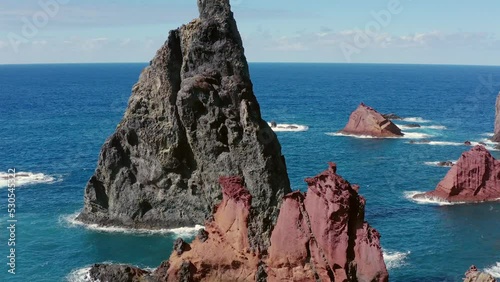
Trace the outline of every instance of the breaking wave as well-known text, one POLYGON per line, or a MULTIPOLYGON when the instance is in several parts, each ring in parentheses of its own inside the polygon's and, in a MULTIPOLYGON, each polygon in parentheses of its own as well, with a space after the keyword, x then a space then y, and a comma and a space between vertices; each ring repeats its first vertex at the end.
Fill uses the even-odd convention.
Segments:
MULTIPOLYGON (((58 178, 50 175, 46 175, 42 173, 22 172, 15 172, 15 186, 17 187, 29 185, 40 184, 51 184, 62 180, 62 178, 58 178)), ((12 184, 13 174, 5 173, 6 172, 0 172, 0 188, 8 187, 11 182, 12 184)))
POLYGON ((339 132, 332 132, 330 133, 324 133, 327 135, 332 136, 336 136, 349 137, 363 139, 424 139, 429 138, 434 136, 431 135, 422 133, 410 132, 403 132, 405 136, 399 137, 377 137, 366 135, 361 135, 347 134, 339 132))
POLYGON ((446 126, 436 125, 423 126, 417 127, 412 127, 407 125, 399 124, 395 124, 402 130, 423 130, 427 129, 436 130, 446 130, 447 128, 446 126))
POLYGON ((426 142, 415 142, 411 144, 426 145, 443 146, 465 146, 465 144, 463 143, 458 142, 440 141, 430 141, 426 142))
POLYGON ((401 119, 403 121, 408 122, 423 123, 427 123, 431 122, 430 120, 426 120, 420 117, 410 117, 401 119))
POLYGON ((66 280, 69 282, 90 282, 92 281, 90 277, 90 271, 91 267, 86 267, 84 268, 76 269, 71 272, 66 276, 66 280))
MULTIPOLYGON (((91 267, 87 266, 82 268, 76 269, 72 271, 66 276, 66 280, 69 282, 100 282, 98 281, 92 280, 90 276, 90 271, 91 267)), ((150 268, 141 268, 152 273, 155 269, 151 268, 150 268)), ((105 262, 102 264, 115 264, 112 262, 105 262)))
POLYGON ((292 124, 277 124, 276 127, 272 127, 271 124, 272 123, 268 123, 272 130, 276 132, 301 132, 308 131, 309 127, 304 125, 292 124))
POLYGON ((411 251, 405 252, 392 252, 384 250, 383 251, 383 257, 386 264, 386 266, 388 270, 398 268, 402 266, 406 265, 406 258, 410 255, 411 251))
POLYGON ((96 224, 87 224, 80 221, 76 219, 79 213, 79 212, 69 215, 61 216, 59 220, 60 223, 73 228, 78 227, 82 227, 86 229, 99 232, 116 233, 136 234, 145 235, 169 234, 173 234, 179 237, 187 238, 195 235, 200 229, 204 229, 204 226, 198 225, 191 227, 185 227, 170 229, 158 229, 154 230, 146 229, 137 229, 121 227, 113 226, 103 226, 96 224))
POLYGON ((433 197, 429 197, 417 198, 419 199, 412 198, 416 195, 425 193, 426 192, 418 191, 406 191, 408 192, 404 192, 404 197, 409 200, 415 202, 419 204, 426 204, 443 206, 456 205, 461 204, 465 204, 465 202, 451 202, 443 200, 438 198, 433 197))
POLYGON ((500 262, 497 262, 496 265, 494 265, 490 267, 485 268, 484 271, 488 273, 496 278, 500 278, 500 262))
MULTIPOLYGON (((424 164, 429 166, 442 167, 448 167, 446 166, 440 166, 439 164, 443 162, 441 161, 433 161, 431 162, 425 162, 424 164)), ((448 161, 451 162, 454 164, 456 164, 457 160, 452 160, 454 161, 448 161)))

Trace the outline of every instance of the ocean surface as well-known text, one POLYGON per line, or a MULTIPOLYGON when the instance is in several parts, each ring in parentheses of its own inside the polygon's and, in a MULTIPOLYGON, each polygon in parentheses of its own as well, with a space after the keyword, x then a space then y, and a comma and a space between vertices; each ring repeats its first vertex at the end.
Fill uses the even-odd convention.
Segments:
MULTIPOLYGON (((500 88, 500 67, 463 66, 310 64, 250 64, 256 95, 260 103, 263 118, 281 124, 297 124, 297 130, 281 129, 277 133, 285 154, 293 189, 306 190, 304 178, 316 175, 327 168, 327 161, 337 162, 340 175, 361 186, 360 193, 367 199, 366 220, 380 232, 391 281, 459 281, 472 263, 500 278, 500 204, 448 205, 444 203, 416 202, 409 199, 414 192, 433 190, 449 169, 433 165, 438 161, 457 160, 467 148, 463 141, 482 142, 493 132, 495 98, 500 88), (361 101, 385 113, 395 113, 407 119, 395 123, 402 125, 408 137, 400 139, 355 138, 336 134, 346 123, 350 114, 361 101), (418 122, 423 128, 409 129, 403 125, 418 122), (431 140, 426 144, 411 144, 411 141, 431 140)), ((0 65, 0 230, 0 281, 83 281, 87 267, 94 263, 105 262, 125 263, 153 269, 170 255, 173 242, 177 237, 192 238, 194 229, 165 230, 155 233, 78 225, 73 219, 82 207, 85 184, 93 173, 101 146, 121 119, 132 88, 145 64, 90 64, 86 65, 0 65), (7 274, 8 239, 7 190, 5 177, 10 167, 26 174, 19 174, 16 192, 16 275, 7 274)), ((500 152, 491 151, 495 157, 500 158, 500 152)))

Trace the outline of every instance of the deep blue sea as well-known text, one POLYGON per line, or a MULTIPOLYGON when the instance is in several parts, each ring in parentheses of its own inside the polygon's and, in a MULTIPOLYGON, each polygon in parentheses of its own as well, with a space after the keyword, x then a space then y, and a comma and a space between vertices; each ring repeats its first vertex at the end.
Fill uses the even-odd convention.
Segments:
MULTIPOLYGON (((250 64, 256 95, 260 103, 263 117, 281 124, 298 124, 309 129, 296 132, 277 132, 286 158, 293 189, 306 190, 304 178, 313 176, 326 169, 329 161, 337 162, 340 174, 350 181, 361 185, 360 193, 367 199, 366 220, 382 234, 382 241, 391 281, 459 281, 471 263, 500 277, 500 204, 446 205, 413 202, 407 198, 414 191, 433 190, 449 169, 432 166, 432 162, 458 159, 462 152, 470 149, 462 144, 465 140, 480 142, 493 132, 494 106, 500 86, 500 67, 464 66, 329 64, 250 64), (405 131, 410 138, 398 139, 355 138, 331 134, 343 128, 350 114, 361 101, 385 113, 393 112, 408 119, 396 122, 401 125, 416 122, 424 127, 405 131), (409 144, 412 139, 416 141, 428 139, 430 144, 409 144)), ((75 277, 84 273, 84 268, 96 262, 128 263, 144 267, 155 267, 170 255, 173 241, 179 236, 190 237, 189 230, 156 234, 103 230, 75 225, 71 220, 82 207, 84 186, 95 168, 100 148, 122 117, 132 88, 145 64, 90 64, 86 65, 0 65, 0 281, 78 281, 75 277), (33 173, 19 182, 16 191, 16 275, 7 274, 8 238, 6 180, 1 180, 9 168, 16 168, 17 172, 33 173)), ((500 157, 500 152, 492 151, 495 157, 500 157)))

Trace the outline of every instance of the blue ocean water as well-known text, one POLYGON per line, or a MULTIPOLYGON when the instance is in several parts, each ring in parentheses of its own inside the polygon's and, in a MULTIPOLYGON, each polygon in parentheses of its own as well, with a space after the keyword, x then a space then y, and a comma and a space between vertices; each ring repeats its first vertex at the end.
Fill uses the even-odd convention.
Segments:
MULTIPOLYGON (((337 162, 340 174, 353 183, 361 184, 360 192, 367 200, 366 217, 370 224, 380 231, 392 281, 458 281, 471 264, 500 274, 500 204, 456 205, 441 205, 417 203, 406 198, 411 192, 432 190, 448 170, 430 165, 433 161, 456 160, 468 147, 462 145, 465 140, 481 142, 493 131, 494 105, 500 86, 500 67, 464 66, 305 64, 250 64, 255 90, 264 119, 282 124, 308 125, 308 131, 292 132, 278 132, 294 189, 307 189, 303 179, 325 170, 329 161, 337 162), (415 121, 425 127, 406 131, 413 140, 432 140, 431 144, 410 144, 410 139, 360 139, 331 134, 343 128, 350 114, 362 101, 382 112, 393 112, 410 120, 396 122, 403 125, 415 121)), ((145 64, 91 64, 87 65, 0 65, 0 176, 5 175, 10 167, 20 172, 42 173, 25 179, 36 183, 17 187, 16 275, 7 274, 7 189, 0 179, 0 266, 0 281, 65 281, 85 272, 81 269, 97 262, 129 263, 143 267, 154 267, 169 256, 173 241, 179 236, 191 237, 190 232, 157 234, 102 231, 75 225, 70 220, 82 207, 84 186, 95 168, 100 148, 122 117, 131 89, 145 64)), ((500 152, 491 151, 496 158, 500 157, 500 152)))

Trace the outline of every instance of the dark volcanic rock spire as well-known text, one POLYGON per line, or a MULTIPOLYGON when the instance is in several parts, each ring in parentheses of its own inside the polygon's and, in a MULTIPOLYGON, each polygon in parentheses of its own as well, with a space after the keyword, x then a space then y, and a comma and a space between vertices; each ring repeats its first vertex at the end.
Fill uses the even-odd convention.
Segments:
POLYGON ((78 219, 84 222, 139 228, 169 228, 202 224, 222 197, 218 182, 219 176, 240 175, 252 196, 252 210, 257 211, 249 225, 249 238, 251 247, 264 249, 268 247, 271 228, 277 217, 281 198, 291 190, 280 145, 274 133, 262 119, 258 102, 255 98, 242 43, 228 0, 198 0, 200 17, 170 33, 167 41, 140 76, 139 81, 134 87, 124 117, 113 134, 102 147, 97 168, 85 189, 85 206, 78 219))
POLYGON ((496 142, 500 142, 500 92, 497 97, 495 108, 496 114, 495 119, 494 132, 494 136, 492 137, 492 141, 496 142))

